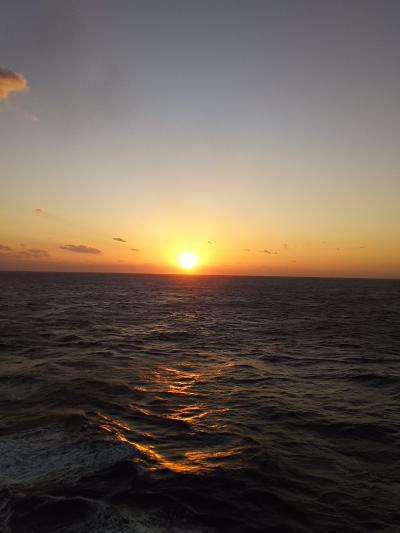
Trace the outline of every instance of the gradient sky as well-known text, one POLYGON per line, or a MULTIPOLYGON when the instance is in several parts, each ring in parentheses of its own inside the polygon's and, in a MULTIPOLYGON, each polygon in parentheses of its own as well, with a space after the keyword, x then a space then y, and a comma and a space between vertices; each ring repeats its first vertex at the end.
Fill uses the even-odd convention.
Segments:
POLYGON ((400 277, 400 4, 398 0, 267 1, 247 0, 111 1, 3 0, 0 9, 0 269, 87 270, 137 272, 178 272, 176 256, 182 250, 193 250, 199 254, 199 273, 400 277), (20 91, 25 79, 30 91, 20 91))

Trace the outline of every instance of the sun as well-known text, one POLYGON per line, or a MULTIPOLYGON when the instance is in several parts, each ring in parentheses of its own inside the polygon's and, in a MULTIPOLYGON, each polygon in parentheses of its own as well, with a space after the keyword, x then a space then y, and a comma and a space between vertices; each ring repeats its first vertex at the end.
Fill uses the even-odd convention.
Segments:
POLYGON ((196 254, 192 252, 187 251, 182 253, 181 253, 178 258, 179 265, 185 270, 189 270, 193 269, 196 265, 198 261, 197 255, 196 254))

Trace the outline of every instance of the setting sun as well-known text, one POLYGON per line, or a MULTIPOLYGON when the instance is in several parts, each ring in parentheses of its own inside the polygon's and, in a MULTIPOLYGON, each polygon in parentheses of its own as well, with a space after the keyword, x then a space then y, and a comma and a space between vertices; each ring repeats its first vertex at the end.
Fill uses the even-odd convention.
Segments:
POLYGON ((178 260, 181 267, 187 270, 189 270, 195 267, 198 261, 197 255, 192 252, 184 252, 179 255, 179 256, 178 260))

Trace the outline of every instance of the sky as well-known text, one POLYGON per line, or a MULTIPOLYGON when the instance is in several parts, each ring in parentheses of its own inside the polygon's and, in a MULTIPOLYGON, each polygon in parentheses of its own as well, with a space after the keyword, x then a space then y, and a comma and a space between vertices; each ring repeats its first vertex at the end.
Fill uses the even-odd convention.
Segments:
POLYGON ((179 272, 178 255, 187 250, 198 255, 197 274, 400 277, 400 3, 396 0, 298 0, 173 0, 113 1, 3 0, 0 21, 0 269, 168 273, 179 272))

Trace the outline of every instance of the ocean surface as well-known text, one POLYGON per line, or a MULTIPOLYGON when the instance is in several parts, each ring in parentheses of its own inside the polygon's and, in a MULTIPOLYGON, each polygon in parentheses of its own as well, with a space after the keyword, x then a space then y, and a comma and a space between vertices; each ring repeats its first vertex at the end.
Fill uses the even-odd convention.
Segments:
POLYGON ((355 533, 400 531, 400 281, 381 280, 168 276, 2 272, 0 276, 0 531, 15 533, 208 533, 212 532, 355 533))

